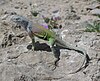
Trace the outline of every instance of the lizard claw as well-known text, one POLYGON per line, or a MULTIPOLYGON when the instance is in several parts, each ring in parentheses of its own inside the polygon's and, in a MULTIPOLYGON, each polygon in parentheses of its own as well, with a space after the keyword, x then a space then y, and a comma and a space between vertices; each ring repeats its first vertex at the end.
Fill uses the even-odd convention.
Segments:
POLYGON ((48 68, 49 66, 50 70, 54 71, 56 69, 57 65, 55 65, 55 62, 52 62, 48 63, 48 68))
POLYGON ((52 72, 53 71, 58 67, 58 63, 59 59, 57 59, 53 62, 48 63, 48 67, 51 68, 52 72))

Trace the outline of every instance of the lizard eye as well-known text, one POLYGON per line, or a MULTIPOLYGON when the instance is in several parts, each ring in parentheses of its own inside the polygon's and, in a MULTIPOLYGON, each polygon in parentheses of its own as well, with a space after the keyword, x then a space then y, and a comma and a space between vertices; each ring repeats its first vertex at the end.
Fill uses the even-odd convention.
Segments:
POLYGON ((16 18, 16 21, 20 21, 20 18, 16 18))

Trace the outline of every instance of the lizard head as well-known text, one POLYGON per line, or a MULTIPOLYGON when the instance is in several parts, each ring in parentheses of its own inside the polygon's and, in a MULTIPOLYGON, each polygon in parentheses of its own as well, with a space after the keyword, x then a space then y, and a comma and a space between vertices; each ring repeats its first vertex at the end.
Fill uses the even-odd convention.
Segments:
POLYGON ((25 17, 18 15, 14 15, 11 17, 11 21, 12 21, 25 28, 26 29, 27 29, 28 23, 28 19, 25 18, 25 17))

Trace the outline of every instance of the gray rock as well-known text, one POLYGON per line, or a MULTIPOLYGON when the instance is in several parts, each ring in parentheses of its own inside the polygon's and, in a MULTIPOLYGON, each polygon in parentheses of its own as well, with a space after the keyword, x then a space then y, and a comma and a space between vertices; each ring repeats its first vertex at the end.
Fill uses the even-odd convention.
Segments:
POLYGON ((93 15, 100 15, 100 9, 94 9, 89 12, 93 15))

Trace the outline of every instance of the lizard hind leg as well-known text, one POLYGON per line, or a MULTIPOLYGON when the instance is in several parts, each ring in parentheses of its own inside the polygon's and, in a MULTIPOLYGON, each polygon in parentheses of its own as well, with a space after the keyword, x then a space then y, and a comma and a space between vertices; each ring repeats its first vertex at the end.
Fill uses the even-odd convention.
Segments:
POLYGON ((55 53, 54 44, 55 46, 55 40, 53 38, 49 38, 49 42, 50 46, 52 52, 55 53))
POLYGON ((49 42, 51 50, 53 53, 55 57, 55 61, 52 63, 54 67, 52 70, 55 70, 58 65, 58 61, 60 60, 59 56, 56 56, 60 54, 57 53, 57 51, 54 45, 55 45, 55 40, 53 38, 49 38, 49 42))

